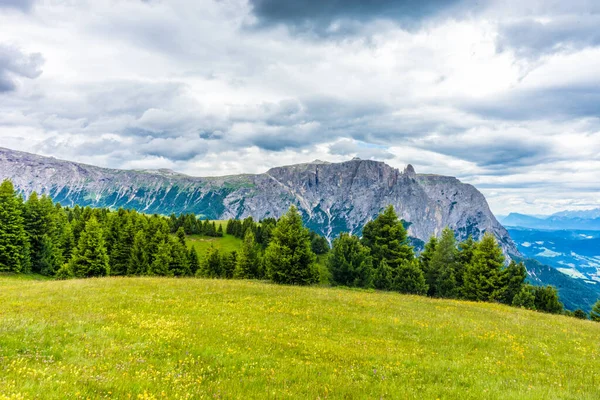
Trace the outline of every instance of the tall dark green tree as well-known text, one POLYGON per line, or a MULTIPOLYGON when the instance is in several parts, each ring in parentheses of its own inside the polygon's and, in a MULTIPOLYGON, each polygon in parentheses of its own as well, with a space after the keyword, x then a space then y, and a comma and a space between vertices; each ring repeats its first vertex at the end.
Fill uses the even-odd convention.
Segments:
POLYGON ((514 298, 521 290, 525 282, 527 275, 526 269, 523 263, 517 263, 512 259, 510 263, 501 273, 500 281, 502 289, 500 291, 500 295, 499 299, 502 303, 510 305, 513 303, 514 298))
POLYGON ((79 238, 78 245, 74 252, 70 265, 74 275, 81 278, 86 277, 106 276, 110 274, 109 257, 104 243, 103 232, 102 228, 96 217, 91 217, 86 223, 84 229, 79 238))
POLYGON ((198 254, 197 250, 193 247, 190 247, 188 251, 188 257, 190 268, 190 272, 195 275, 200 267, 200 263, 198 254))
POLYGON ((461 266, 458 260, 458 253, 454 232, 447 227, 444 228, 429 262, 429 268, 427 278, 427 282, 430 284, 428 292, 431 296, 450 298, 458 297, 460 288, 462 284, 463 275, 461 266))
POLYGON ((393 289, 402 293, 423 295, 427 294, 428 287, 423 273, 419 265, 418 260, 415 259, 411 260, 405 260, 398 268, 398 273, 393 285, 393 289))
POLYGON ((271 240, 265 252, 264 260, 268 275, 274 282, 278 283, 304 285, 318 283, 319 275, 316 263, 316 256, 312 251, 310 245, 309 232, 303 225, 300 215, 295 207, 291 206, 289 210, 285 215, 281 217, 272 233, 271 240))
POLYGON ((428 294, 433 296, 435 292, 438 273, 440 271, 432 270, 430 265, 432 257, 435 251, 438 241, 437 236, 431 236, 428 242, 425 244, 424 249, 419 256, 419 263, 422 270, 424 274, 430 292, 428 294))
POLYGON ((164 240, 158 244, 158 245, 152 261, 149 266, 148 275, 155 276, 166 276, 170 275, 169 267, 172 261, 171 256, 171 248, 170 244, 168 240, 164 240))
POLYGON ((187 276, 191 274, 187 250, 185 246, 185 239, 183 242, 179 239, 171 241, 171 260, 169 266, 170 275, 179 276, 187 276))
POLYGON ((146 275, 148 272, 150 266, 149 261, 146 242, 147 238, 145 233, 142 229, 135 234, 135 235, 128 262, 127 267, 127 275, 146 275))
POLYGON ((524 308, 532 310, 535 310, 535 295, 533 291, 533 287, 530 285, 523 285, 518 293, 513 297, 512 306, 524 308))
POLYGON ((21 198, 17 195, 11 182, 5 179, 0 185, 0 271, 21 272, 29 272, 30 267, 29 248, 29 244, 24 225, 23 210, 23 206, 21 198))
POLYGON ((53 270, 46 267, 42 268, 42 253, 46 258, 45 263, 47 263, 49 257, 55 259, 59 262, 62 256, 60 247, 54 244, 58 244, 58 233, 56 217, 57 212, 51 199, 46 196, 38 197, 37 193, 33 192, 24 205, 24 217, 25 229, 27 233, 30 246, 31 271, 37 273, 41 273, 43 268, 45 273, 53 270), (54 241, 52 245, 48 244, 47 240, 54 241), (47 251, 52 251, 56 253, 51 255, 47 251))
POLYGON ((393 272, 391 268, 387 263, 386 259, 382 259, 377 266, 374 266, 374 274, 373 281, 375 289, 384 290, 390 290, 393 286, 393 272))
POLYGON ((218 278, 222 276, 222 267, 221 262, 222 260, 221 255, 218 249, 211 246, 208 250, 199 270, 198 269, 197 275, 208 278, 218 278))
POLYGON ((373 263, 369 249, 361 244, 359 238, 348 233, 341 233, 341 235, 334 240, 332 249, 329 254, 327 262, 333 283, 337 285, 341 285, 351 287, 359 287, 368 288, 373 287, 373 263))
MULTIPOLYGON (((385 260, 391 271, 392 277, 392 285, 398 275, 399 266, 405 261, 411 261, 414 257, 413 249, 409 244, 407 232, 394 210, 393 206, 390 205, 380 214, 373 220, 368 222, 363 229, 362 244, 370 249, 375 269, 378 269, 381 262, 385 260)), ((381 289, 393 289, 393 287, 389 287, 381 289)))
POLYGON ((501 296, 501 275, 504 262, 504 257, 501 249, 493 235, 486 232, 474 251, 471 262, 466 268, 464 278, 463 294, 466 299, 480 301, 493 301, 498 300, 501 296))
POLYGON ((556 314, 561 313, 564 309, 563 305, 559 299, 558 293, 555 287, 548 285, 549 286, 538 287, 534 287, 534 292, 535 300, 534 302, 536 310, 544 312, 556 314))
POLYGON ((592 321, 600 322, 600 298, 595 304, 592 309, 590 313, 590 319, 594 320, 592 321))
POLYGON ((258 250, 253 231, 249 228, 246 232, 239 255, 237 258, 237 263, 233 275, 237 279, 253 279, 258 278, 258 274, 260 259, 259 261, 258 250))
POLYGON ((49 235, 42 236, 40 251, 37 260, 39 271, 42 274, 48 276, 53 276, 63 264, 63 260, 62 253, 49 235))
POLYGON ((237 265, 238 255, 236 251, 231 252, 222 254, 221 262, 222 276, 227 279, 230 279, 234 277, 234 272, 237 265))

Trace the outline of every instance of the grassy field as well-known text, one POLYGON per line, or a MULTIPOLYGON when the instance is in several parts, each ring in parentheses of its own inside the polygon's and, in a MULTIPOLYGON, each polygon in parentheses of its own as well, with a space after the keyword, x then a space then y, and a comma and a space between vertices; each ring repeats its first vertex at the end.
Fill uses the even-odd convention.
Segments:
POLYGON ((193 246, 198 252, 199 256, 203 258, 211 246, 225 252, 238 251, 240 250, 242 244, 242 240, 235 237, 236 236, 226 234, 222 237, 213 237, 197 235, 192 235, 188 236, 187 241, 189 246, 193 246))
POLYGON ((498 305, 439 300, 395 294, 312 287, 308 288, 281 286, 252 281, 151 278, 113 278, 61 281, 24 280, 0 275, 0 398, 170 398, 323 398, 506 399, 600 399, 600 323, 526 311, 498 305))

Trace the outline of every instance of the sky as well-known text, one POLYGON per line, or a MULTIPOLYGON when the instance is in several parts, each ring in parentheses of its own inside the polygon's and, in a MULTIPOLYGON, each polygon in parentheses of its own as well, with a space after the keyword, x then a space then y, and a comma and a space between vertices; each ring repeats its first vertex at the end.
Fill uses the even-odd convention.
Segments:
POLYGON ((410 162, 418 172, 454 176, 481 189, 495 214, 514 212, 546 214, 561 210, 600 208, 600 2, 595 0, 419 0, 302 0, 0 0, 0 146, 104 167, 146 169, 167 168, 194 176, 206 176, 264 172, 272 167, 316 160, 343 161, 356 157, 379 160, 401 169, 410 162))

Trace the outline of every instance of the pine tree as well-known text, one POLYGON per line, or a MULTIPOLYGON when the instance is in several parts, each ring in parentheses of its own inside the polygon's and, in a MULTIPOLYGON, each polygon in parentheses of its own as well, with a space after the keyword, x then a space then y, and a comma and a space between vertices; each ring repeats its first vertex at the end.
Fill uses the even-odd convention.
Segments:
POLYGON ((544 287, 534 287, 535 305, 535 309, 539 311, 550 313, 557 314, 562 312, 564 308, 562 304, 559 299, 558 293, 555 287, 549 285, 544 287))
POLYGON ((135 235, 128 262, 127 267, 127 275, 144 275, 148 273, 149 267, 149 259, 146 247, 147 247, 146 242, 147 239, 144 231, 140 229, 135 235))
POLYGON ((191 274, 195 275, 199 269, 200 268, 200 264, 199 257, 197 251, 194 247, 190 247, 188 251, 188 257, 190 268, 190 270, 191 274))
POLYGON ((21 199, 18 197, 11 182, 5 179, 0 186, 0 272, 4 271, 15 272, 29 272, 30 263, 28 238, 24 226, 24 221, 22 212, 23 206, 21 199))
POLYGON ((133 224, 130 218, 124 210, 120 210, 117 214, 113 215, 111 219, 116 228, 116 232, 113 232, 114 241, 109 252, 110 257, 111 275, 121 276, 127 274, 129 264, 131 257, 131 251, 135 238, 135 233, 133 224))
POLYGON ((80 278, 85 277, 104 276, 110 274, 109 259, 106 248, 104 243, 103 232, 102 228, 96 217, 92 217, 86 222, 85 227, 80 236, 77 247, 70 262, 71 268, 75 276, 80 278))
POLYGON ((457 274, 459 271, 459 263, 457 258, 458 254, 454 232, 448 228, 444 228, 429 262, 428 281, 433 288, 430 286, 428 291, 431 296, 450 298, 457 297, 459 293, 459 288, 457 280, 457 274))
POLYGON ((391 290, 393 286, 393 272, 391 268, 387 263, 386 259, 382 259, 380 263, 374 269, 374 274, 373 283, 375 288, 381 290, 391 290))
POLYGON ((155 252, 154 258, 148 269, 148 275, 165 276, 170 275, 169 266, 171 262, 171 248, 170 244, 168 240, 165 240, 158 244, 156 254, 155 252))
POLYGON ((311 250, 308 230, 303 227, 302 219, 295 206, 291 206, 289 210, 285 215, 281 217, 272 233, 271 241, 266 250, 264 258, 268 276, 276 283, 307 285, 318 282, 319 275, 316 263, 316 256, 311 250))
POLYGON ((244 239, 233 275, 237 279, 253 279, 258 278, 258 272, 259 264, 258 251, 253 232, 249 229, 246 233, 244 239))
POLYGON ((39 271, 39 273, 49 276, 53 276, 63 264, 63 260, 61 252, 56 247, 52 239, 47 235, 42 236, 40 252, 37 260, 39 271))
POLYGON ((398 267, 398 274, 393 285, 393 289, 402 293, 423 295, 426 294, 428 289, 425 278, 417 260, 414 259, 410 261, 406 260, 398 267))
POLYGON ((177 237, 179 242, 182 246, 186 247, 186 232, 185 232, 184 228, 180 227, 177 231, 176 234, 177 237))
POLYGON ((71 258, 76 245, 75 239, 71 225, 71 222, 65 221, 61 226, 61 230, 59 234, 59 246, 61 249, 64 262, 69 262, 71 258))
POLYGON ((393 206, 390 205, 380 214, 373 220, 368 222, 363 229, 362 244, 370 249, 375 269, 378 269, 381 262, 385 260, 391 270, 392 278, 392 283, 397 278, 399 266, 405 261, 411 261, 414 257, 413 249, 409 244, 407 232, 394 210, 393 206))
POLYGON ((593 307, 591 312, 590 313, 590 317, 593 321, 600 322, 600 298, 595 304, 593 307))
POLYGON ((578 309, 573 312, 573 316, 576 318, 580 319, 584 319, 584 320, 588 319, 588 314, 584 311, 582 309, 578 309))
POLYGON ((189 263, 188 256, 185 244, 182 244, 180 240, 173 240, 171 244, 171 260, 169 264, 169 275, 180 276, 187 276, 191 274, 189 263))
POLYGON ((521 290, 525 282, 527 275, 526 269, 523 263, 517 263, 512 259, 509 266, 502 271, 500 283, 501 287, 499 300, 505 304, 512 304, 514 298, 521 290))
POLYGON ((234 272, 236 268, 238 261, 237 251, 231 251, 233 252, 223 254, 221 261, 222 277, 227 278, 225 279, 230 279, 234 277, 234 272))
POLYGON ((428 294, 431 296, 435 295, 436 285, 437 279, 439 274, 437 270, 432 270, 431 265, 431 259, 435 251, 438 241, 437 236, 431 236, 430 240, 425 244, 424 249, 419 256, 419 263, 422 270, 424 274, 428 288, 428 294))
POLYGON ((221 256, 219 250, 211 246, 208 250, 199 270, 198 269, 197 275, 208 278, 218 278, 222 276, 221 256))
POLYGON ((352 287, 359 287, 368 288, 373 287, 373 264, 369 249, 361 244, 359 238, 348 233, 341 233, 341 235, 333 241, 333 247, 329 255, 327 263, 334 284, 352 287))
MULTIPOLYGON (((39 198, 36 192, 33 192, 24 204, 24 222, 30 246, 30 256, 32 272, 41 273, 42 268, 41 261, 42 251, 44 252, 45 257, 61 258, 60 249, 58 246, 54 246, 48 247, 48 243, 45 243, 46 249, 42 250, 43 244, 43 240, 48 239, 58 243, 56 220, 56 210, 50 198, 46 196, 39 198), (48 254, 49 249, 58 254, 52 255, 48 254)), ((47 267, 44 271, 48 272, 47 267)))
POLYGON ((512 306, 535 310, 535 295, 533 292, 533 287, 530 285, 523 285, 518 293, 514 297, 512 302, 512 306))
POLYGON ((502 268, 504 264, 504 258, 502 251, 495 238, 492 234, 486 233, 478 244, 473 253, 472 262, 466 267, 464 278, 463 294, 466 299, 480 301, 489 301, 498 300, 501 294, 500 277, 502 268))

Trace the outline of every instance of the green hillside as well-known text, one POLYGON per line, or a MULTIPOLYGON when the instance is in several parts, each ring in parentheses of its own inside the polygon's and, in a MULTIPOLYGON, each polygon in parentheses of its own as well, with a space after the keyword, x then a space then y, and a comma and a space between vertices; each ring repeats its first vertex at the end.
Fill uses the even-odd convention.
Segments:
POLYGON ((157 278, 109 278, 61 281, 27 280, 4 275, 0 277, 0 399, 9 398, 309 398, 542 399, 600 399, 600 324, 488 303, 473 303, 387 293, 313 287, 281 286, 252 281, 157 278))

